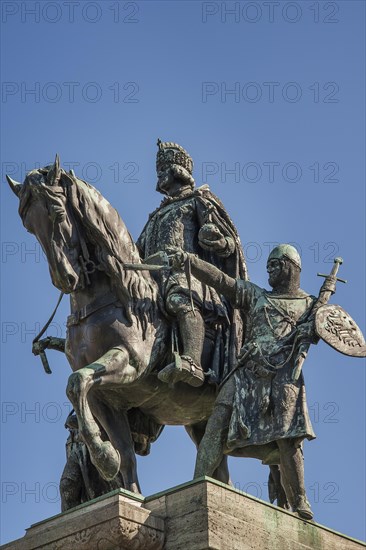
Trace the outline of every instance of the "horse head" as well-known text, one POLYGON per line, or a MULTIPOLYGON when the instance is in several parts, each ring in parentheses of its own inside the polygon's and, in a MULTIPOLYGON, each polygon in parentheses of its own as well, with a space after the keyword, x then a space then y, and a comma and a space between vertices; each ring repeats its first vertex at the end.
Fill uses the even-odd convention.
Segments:
POLYGON ((56 159, 53 165, 31 171, 27 174, 23 184, 16 182, 7 176, 8 182, 12 190, 19 197, 19 213, 25 227, 28 231, 36 236, 46 254, 53 284, 65 293, 70 293, 83 288, 91 283, 89 276, 97 269, 104 272, 108 278, 119 299, 126 308, 128 319, 131 311, 143 318, 149 310, 154 311, 157 295, 157 285, 148 272, 124 270, 124 263, 140 263, 140 257, 136 246, 123 221, 118 213, 94 187, 61 169, 58 154, 56 159))
POLYGON ((13 191, 19 198, 19 213, 26 230, 36 236, 47 258, 52 281, 57 288, 65 293, 72 293, 80 283, 81 266, 79 261, 80 251, 80 241, 78 236, 77 227, 73 219, 68 199, 68 191, 73 183, 73 177, 60 168, 60 162, 57 154, 55 164, 39 169, 33 170, 27 174, 23 184, 16 182, 7 176, 8 183, 13 191))

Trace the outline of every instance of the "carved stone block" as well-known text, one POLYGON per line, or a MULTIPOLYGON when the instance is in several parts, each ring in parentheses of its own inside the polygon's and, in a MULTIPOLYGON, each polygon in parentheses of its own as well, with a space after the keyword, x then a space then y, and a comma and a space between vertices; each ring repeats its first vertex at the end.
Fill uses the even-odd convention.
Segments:
POLYGON ((142 506, 144 499, 136 497, 121 489, 77 507, 67 512, 63 513, 31 526, 23 538, 3 546, 1 550, 125 550, 162 550, 164 540, 164 520, 142 506))
POLYGON ((200 479, 171 489, 146 499, 144 505, 157 515, 165 518, 165 543, 164 550, 272 550, 276 548, 283 550, 359 550, 366 548, 366 544, 331 530, 312 521, 303 521, 298 516, 209 478, 200 479))
POLYGON ((311 521, 305 521, 293 514, 209 478, 202 478, 145 498, 135 496, 121 489, 30 527, 23 538, 3 546, 1 550, 270 550, 277 548, 284 550, 360 550, 366 548, 366 544, 311 521))

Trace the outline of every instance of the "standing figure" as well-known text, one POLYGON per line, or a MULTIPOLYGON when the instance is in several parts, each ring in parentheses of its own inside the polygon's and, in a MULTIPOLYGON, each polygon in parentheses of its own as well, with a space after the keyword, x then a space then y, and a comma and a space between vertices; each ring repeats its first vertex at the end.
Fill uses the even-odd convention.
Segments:
MULTIPOLYGON (((196 254, 232 277, 247 279, 247 272, 238 233, 220 200, 212 194, 207 185, 195 189, 192 175, 193 161, 187 152, 180 146, 172 142, 162 143, 159 139, 156 165, 158 178, 157 191, 167 196, 151 215, 136 244, 145 263, 159 264, 178 248, 196 254)), ((209 355, 211 381, 218 382, 230 369, 234 358, 241 345, 242 327, 240 316, 236 316, 231 307, 213 288, 178 270, 168 271, 163 269, 155 274, 164 302, 165 310, 176 328, 172 338, 175 361, 159 372, 159 379, 168 383, 183 381, 193 386, 201 386, 205 380, 202 365, 202 354, 204 349, 205 333, 211 340, 209 355)))
MULTIPOLYGON (((297 367, 304 360, 300 356, 305 346, 319 341, 308 318, 316 299, 300 289, 301 260, 295 248, 287 244, 278 246, 270 253, 267 264, 267 270, 272 291, 267 291, 250 282, 231 278, 214 267, 189 254, 192 273, 198 280, 213 287, 227 297, 235 307, 240 309, 244 315, 245 330, 244 345, 238 357, 238 364, 232 376, 223 383, 198 451, 195 476, 211 476, 224 454, 261 458, 265 464, 280 464, 281 481, 292 509, 304 518, 311 519, 313 515, 305 491, 302 440, 315 438, 308 412, 303 374, 297 367)), ((187 255, 178 252, 173 261, 176 266, 187 260, 187 255)), ((335 291, 326 280, 327 291, 335 291)))

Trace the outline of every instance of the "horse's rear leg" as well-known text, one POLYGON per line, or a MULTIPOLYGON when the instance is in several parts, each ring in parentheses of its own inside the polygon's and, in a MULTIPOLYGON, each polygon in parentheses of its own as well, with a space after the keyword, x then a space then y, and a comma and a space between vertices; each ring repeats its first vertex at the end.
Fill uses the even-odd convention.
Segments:
POLYGON ((111 480, 116 476, 120 468, 120 455, 111 442, 102 440, 99 428, 95 420, 88 401, 88 392, 95 386, 112 385, 131 382, 137 377, 136 370, 129 365, 129 357, 127 351, 122 348, 113 348, 96 361, 87 366, 72 373, 68 379, 67 395, 72 404, 78 419, 79 431, 89 451, 92 461, 104 479, 111 480))
MULTIPOLYGON (((212 477, 217 480, 228 485, 232 485, 229 472, 228 465, 228 460, 226 455, 223 455, 220 463, 213 473, 212 477)), ((196 446, 197 449, 204 435, 207 422, 203 422, 198 424, 190 426, 184 426, 187 432, 196 446)))

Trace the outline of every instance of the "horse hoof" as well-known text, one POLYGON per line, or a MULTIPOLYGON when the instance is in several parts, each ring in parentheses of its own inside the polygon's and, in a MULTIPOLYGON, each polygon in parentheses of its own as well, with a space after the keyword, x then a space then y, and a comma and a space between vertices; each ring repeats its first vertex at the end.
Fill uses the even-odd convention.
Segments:
POLYGON ((121 462, 119 452, 113 446, 109 441, 105 441, 99 446, 97 451, 91 453, 91 458, 94 465, 98 470, 103 478, 107 481, 111 481, 116 477, 120 470, 120 466, 121 462))

